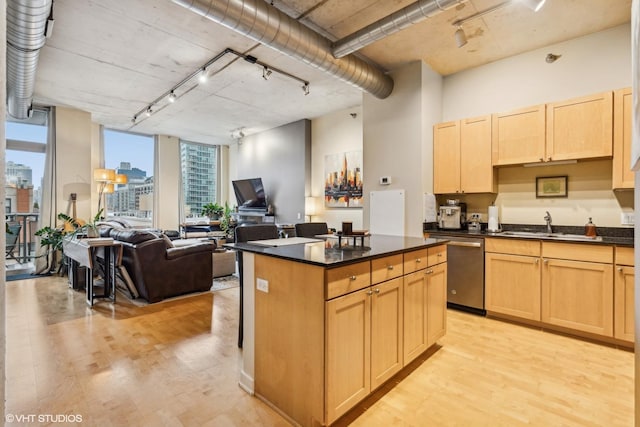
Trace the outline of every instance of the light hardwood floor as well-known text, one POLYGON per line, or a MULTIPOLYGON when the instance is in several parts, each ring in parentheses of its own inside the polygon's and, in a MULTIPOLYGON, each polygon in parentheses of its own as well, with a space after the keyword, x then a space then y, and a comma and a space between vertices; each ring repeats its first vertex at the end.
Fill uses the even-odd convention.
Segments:
MULTIPOLYGON (((236 346, 238 288, 141 307, 119 298, 116 304, 98 303, 92 311, 84 303, 84 294, 68 289, 65 278, 46 278, 6 283, 7 335, 6 382, 6 414, 81 414, 85 426, 284 426, 286 421, 259 400, 246 394, 237 386, 241 352, 236 346)), ((448 311, 448 333, 401 381, 382 386, 386 394, 377 393, 338 423, 359 426, 633 426, 634 356, 631 352, 455 311, 448 311)))

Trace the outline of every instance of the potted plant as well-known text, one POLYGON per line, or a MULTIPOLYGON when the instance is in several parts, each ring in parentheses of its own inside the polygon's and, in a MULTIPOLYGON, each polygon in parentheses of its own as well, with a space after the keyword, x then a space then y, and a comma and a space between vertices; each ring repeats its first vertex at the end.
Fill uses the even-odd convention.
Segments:
POLYGON ((224 209, 222 217, 220 221, 220 230, 226 234, 226 241, 233 241, 234 236, 233 236, 235 225, 235 221, 231 214, 233 213, 233 209, 228 205, 228 202, 225 203, 224 209))
POLYGON ((221 205, 216 202, 210 203, 203 205, 201 215, 206 216, 210 218, 210 220, 218 220, 223 213, 224 213, 224 209, 221 205))
MULTIPOLYGON (((47 253, 51 252, 53 253, 50 271, 53 271, 58 262, 57 255, 59 252, 64 256, 64 247, 63 245, 65 238, 76 238, 80 235, 85 235, 89 237, 96 237, 98 234, 95 222, 99 220, 102 210, 96 214, 93 222, 87 223, 80 219, 75 219, 64 213, 59 213, 57 217, 63 223, 55 228, 48 226, 42 228, 36 231, 35 235, 41 238, 40 245, 47 248, 47 253)), ((62 263, 57 272, 64 274, 62 263)))

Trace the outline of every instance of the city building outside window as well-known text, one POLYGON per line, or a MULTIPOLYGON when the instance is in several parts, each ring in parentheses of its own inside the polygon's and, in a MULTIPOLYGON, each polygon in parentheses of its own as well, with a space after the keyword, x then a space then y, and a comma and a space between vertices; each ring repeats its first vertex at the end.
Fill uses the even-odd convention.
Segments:
POLYGON ((105 168, 115 169, 116 173, 126 175, 128 179, 127 183, 115 185, 113 193, 105 194, 106 217, 124 217, 133 225, 151 226, 153 214, 154 176, 154 160, 155 138, 151 136, 108 129, 103 129, 105 168))
POLYGON ((181 194, 183 217, 187 218, 201 215, 202 207, 209 203, 214 203, 218 201, 218 187, 219 179, 218 172, 219 146, 204 144, 181 140, 180 145, 181 177, 181 194))
POLYGON ((42 202, 43 179, 49 131, 49 109, 45 107, 34 107, 30 118, 23 120, 17 120, 7 115, 5 122, 6 145, 5 160, 5 217, 8 224, 20 225, 18 248, 14 251, 15 258, 20 260, 22 264, 11 261, 13 265, 7 265, 6 275, 20 273, 32 268, 32 264, 26 262, 31 260, 35 250, 35 233, 38 227, 39 210, 42 202))

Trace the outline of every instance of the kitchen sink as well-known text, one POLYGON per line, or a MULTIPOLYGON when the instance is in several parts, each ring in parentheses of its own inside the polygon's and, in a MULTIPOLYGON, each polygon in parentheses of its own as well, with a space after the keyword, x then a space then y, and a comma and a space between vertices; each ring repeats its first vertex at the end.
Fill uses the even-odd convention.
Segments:
POLYGON ((540 232, 518 231, 503 231, 500 235, 512 237, 524 238, 545 239, 561 240, 572 241, 602 241, 602 236, 591 237, 583 235, 577 234, 555 233, 540 232))

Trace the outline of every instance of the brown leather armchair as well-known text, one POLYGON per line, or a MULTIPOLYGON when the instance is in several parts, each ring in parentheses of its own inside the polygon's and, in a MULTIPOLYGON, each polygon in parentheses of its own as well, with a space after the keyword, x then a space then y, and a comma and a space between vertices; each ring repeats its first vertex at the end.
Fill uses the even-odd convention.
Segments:
POLYGON ((173 247, 170 240, 161 234, 146 230, 128 229, 111 229, 110 236, 123 244, 123 255, 122 262, 135 285, 139 295, 150 303, 157 302, 167 298, 189 293, 209 290, 212 285, 212 253, 216 247, 215 243, 201 242, 189 246, 173 247))

